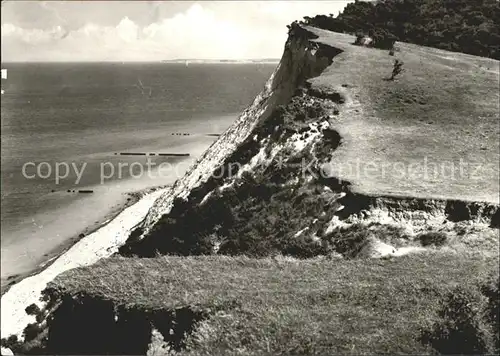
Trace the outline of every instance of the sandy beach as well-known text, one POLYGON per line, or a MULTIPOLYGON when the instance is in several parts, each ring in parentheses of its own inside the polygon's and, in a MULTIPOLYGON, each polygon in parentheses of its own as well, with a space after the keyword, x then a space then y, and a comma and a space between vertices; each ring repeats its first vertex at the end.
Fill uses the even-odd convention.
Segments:
POLYGON ((128 180, 121 181, 121 188, 127 192, 122 194, 123 198, 120 203, 114 205, 110 211, 92 225, 88 226, 83 235, 76 236, 67 240, 55 250, 33 271, 7 278, 3 282, 1 304, 2 309, 1 318, 1 338, 15 334, 22 338, 22 333, 26 325, 34 321, 33 317, 26 314, 24 309, 33 303, 42 306, 40 299, 41 293, 48 283, 61 273, 73 268, 90 265, 117 252, 119 247, 125 243, 134 227, 143 220, 157 198, 164 192, 169 189, 171 184, 191 167, 209 145, 207 141, 194 143, 185 146, 192 153, 191 157, 178 162, 175 173, 167 179, 157 180, 155 186, 150 185, 154 183, 149 181, 149 187, 136 190, 140 181, 128 180))
POLYGON ((45 261, 40 263, 35 270, 25 273, 14 274, 1 279, 0 295, 3 295, 8 292, 11 287, 24 279, 38 274, 48 267, 59 257, 71 248, 76 243, 83 238, 95 232, 107 224, 120 214, 122 211, 136 203, 144 196, 160 188, 152 188, 132 193, 124 193, 122 200, 110 208, 108 213, 94 223, 90 225, 81 233, 77 234, 67 240, 57 248, 44 255, 45 261))
POLYGON ((162 194, 167 188, 161 188, 146 194, 132 205, 128 206, 113 219, 97 230, 82 238, 41 270, 37 273, 28 277, 13 285, 2 295, 1 302, 2 309, 1 318, 1 338, 16 334, 20 338, 26 325, 35 321, 34 317, 28 315, 23 311, 26 307, 34 303, 41 306, 40 296, 42 291, 51 280, 61 273, 73 268, 90 265, 117 252, 118 248, 124 243, 135 226, 144 218, 158 196, 162 194))

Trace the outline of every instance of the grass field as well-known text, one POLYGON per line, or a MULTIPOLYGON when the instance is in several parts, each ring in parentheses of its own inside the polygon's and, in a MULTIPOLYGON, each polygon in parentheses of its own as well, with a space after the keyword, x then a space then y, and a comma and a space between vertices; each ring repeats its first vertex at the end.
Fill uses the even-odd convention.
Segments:
POLYGON ((271 354, 297 354, 432 353, 432 348, 418 340, 426 330, 431 330, 434 323, 440 320, 439 312, 448 294, 460 286, 465 291, 478 289, 478 285, 497 269, 499 259, 433 253, 383 260, 325 260, 259 259, 220 257, 161 257, 149 259, 110 259, 92 267, 73 270, 57 278, 51 287, 62 290, 69 295, 85 294, 131 308, 173 310, 186 307, 196 310, 209 310, 208 315, 187 339, 185 354, 224 354, 236 351, 244 355, 271 354))
POLYGON ((356 191, 371 195, 394 195, 499 202, 499 169, 500 149, 498 138, 500 133, 499 118, 499 61, 397 42, 395 56, 390 56, 388 51, 352 45, 355 37, 312 28, 308 28, 320 36, 316 41, 342 49, 344 52, 334 58, 333 64, 319 77, 312 79, 313 85, 335 89, 347 96, 348 100, 340 115, 340 119, 335 128, 344 139, 343 143, 336 151, 331 166, 331 174, 352 182, 356 191), (389 81, 395 59, 402 60, 404 72, 393 81, 389 81))

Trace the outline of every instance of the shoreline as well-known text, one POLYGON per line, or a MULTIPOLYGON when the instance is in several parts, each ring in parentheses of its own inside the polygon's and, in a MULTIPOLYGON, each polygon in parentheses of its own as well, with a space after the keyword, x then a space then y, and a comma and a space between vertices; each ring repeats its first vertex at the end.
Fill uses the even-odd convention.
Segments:
POLYGON ((146 195, 160 189, 165 189, 170 186, 164 186, 152 187, 132 192, 123 193, 123 200, 113 207, 107 213, 94 223, 86 227, 83 232, 70 238, 50 252, 43 256, 47 259, 31 271, 12 275, 2 279, 0 289, 0 297, 7 293, 11 288, 13 286, 25 279, 36 275, 42 272, 49 267, 60 257, 66 253, 72 247, 81 240, 94 233, 108 224, 126 209, 135 204, 146 195))
MULTIPOLYGON (((76 241, 72 240, 71 246, 65 245, 64 250, 59 250, 58 254, 50 259, 45 265, 30 273, 16 277, 20 280, 2 292, 1 301, 2 310, 1 317, 1 338, 17 335, 21 340, 24 328, 34 321, 34 317, 25 313, 25 308, 32 304, 41 305, 40 297, 47 284, 60 274, 71 269, 92 264, 117 252, 119 247, 128 239, 130 233, 145 217, 151 207, 159 196, 171 186, 161 186, 144 189, 136 192, 126 193, 131 199, 118 211, 114 210, 114 216, 104 221, 98 228, 76 241)), ((105 217, 110 217, 111 213, 105 217)))
MULTIPOLYGON (((41 261, 29 271, 25 271, 18 273, 14 273, 1 278, 0 289, 0 298, 6 294, 15 286, 24 280, 38 275, 48 268, 80 241, 104 228, 115 219, 124 211, 140 201, 145 196, 158 190, 168 189, 175 181, 166 184, 151 186, 144 188, 122 193, 121 199, 112 206, 110 206, 109 210, 94 222, 86 226, 78 232, 74 233, 63 242, 54 248, 49 252, 43 255, 43 260, 41 261)), ((184 162, 189 164, 187 170, 198 160, 201 155, 213 142, 203 147, 198 153, 196 148, 184 162)), ((228 117, 233 117, 233 114, 228 117)), ((192 146, 190 150, 193 151, 192 146)))

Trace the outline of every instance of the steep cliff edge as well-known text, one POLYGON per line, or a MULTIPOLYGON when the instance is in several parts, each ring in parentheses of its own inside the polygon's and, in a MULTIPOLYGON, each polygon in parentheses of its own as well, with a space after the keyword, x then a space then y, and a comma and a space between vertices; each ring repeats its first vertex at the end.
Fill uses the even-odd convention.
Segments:
POLYGON ((422 241, 431 234, 453 251, 471 248, 494 254, 498 247, 498 167, 488 163, 499 160, 497 107, 498 95, 490 89, 498 76, 498 61, 454 54, 454 58, 444 57, 447 52, 401 44, 397 57, 405 58, 406 72, 396 81, 388 80, 393 58, 383 51, 353 45, 351 36, 295 25, 285 48, 283 59, 263 92, 237 122, 207 152, 198 165, 169 192, 159 199, 142 225, 120 250, 122 255, 153 256, 157 254, 242 254, 254 256, 281 254, 303 257, 311 257, 335 252, 350 256, 368 249, 371 255, 396 255, 423 250, 422 241), (353 231, 364 230, 369 237, 357 243, 354 252, 344 246, 343 237, 351 227, 353 231), (428 85, 438 74, 443 76, 441 84, 428 85), (479 121, 482 132, 476 132, 479 121))
POLYGON ((290 31, 289 37, 285 45, 284 52, 280 62, 261 93, 256 97, 252 105, 243 112, 232 126, 219 137, 185 175, 175 183, 171 190, 162 195, 156 202, 141 227, 146 232, 156 223, 161 216, 168 213, 175 197, 186 198, 192 189, 207 180, 218 166, 248 137, 257 123, 265 121, 271 114, 275 108, 289 101, 297 88, 303 85, 307 79, 317 76, 328 66, 332 63, 332 58, 342 51, 336 48, 316 43, 310 40, 318 37, 313 33, 308 31, 294 24, 290 31))

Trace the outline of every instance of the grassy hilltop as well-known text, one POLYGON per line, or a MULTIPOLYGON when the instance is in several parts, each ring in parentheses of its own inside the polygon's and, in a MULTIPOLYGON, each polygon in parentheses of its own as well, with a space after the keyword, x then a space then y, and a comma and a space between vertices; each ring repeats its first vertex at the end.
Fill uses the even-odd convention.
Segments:
POLYGON ((294 24, 286 48, 294 53, 282 59, 279 70, 302 73, 293 84, 277 74, 276 87, 292 96, 281 105, 264 109, 270 112, 223 161, 213 168, 214 174, 189 191, 185 198, 177 197, 153 227, 139 226, 117 256, 88 267, 68 271, 51 283, 43 295, 48 304, 42 310, 32 307, 28 310, 38 321, 26 328, 24 344, 12 338, 3 342, 17 352, 59 354, 240 355, 407 354, 485 354, 498 352, 499 191, 499 158, 499 64, 497 60, 398 42, 392 56, 385 50, 354 45, 355 36, 294 24), (390 81, 395 59, 403 62, 403 71, 390 81), (425 174, 423 163, 436 164, 439 171, 425 174), (462 158, 468 167, 457 166, 462 158), (305 59, 295 64, 292 58, 305 59))
POLYGON ((321 76, 311 81, 316 85, 330 87, 345 93, 349 101, 335 126, 346 143, 336 151, 331 166, 341 173, 339 177, 354 183, 361 192, 378 195, 383 194, 498 202, 498 192, 500 148, 498 144, 500 129, 498 118, 500 95, 498 90, 499 82, 499 62, 495 60, 456 53, 404 43, 397 43, 398 50, 392 58, 386 51, 352 45, 354 37, 320 30, 312 30, 321 37, 317 40, 345 50, 321 76), (394 58, 403 61, 403 73, 393 81, 386 80, 391 74, 394 58), (465 163, 460 172, 460 160, 465 163), (387 167, 383 172, 382 163, 387 167))

